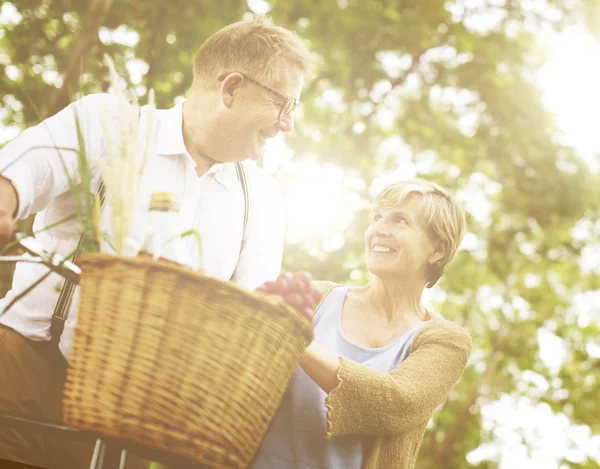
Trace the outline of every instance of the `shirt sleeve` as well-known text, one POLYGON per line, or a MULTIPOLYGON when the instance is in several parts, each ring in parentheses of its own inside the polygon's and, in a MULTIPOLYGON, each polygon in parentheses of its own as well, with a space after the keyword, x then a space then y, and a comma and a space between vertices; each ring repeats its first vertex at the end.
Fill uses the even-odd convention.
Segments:
POLYGON ((236 268, 233 275, 233 281, 246 288, 252 290, 261 285, 266 281, 276 279, 281 269, 284 240, 285 224, 283 199, 279 188, 275 180, 258 168, 249 167, 246 171, 247 175, 249 199, 248 220, 245 238, 236 268))
POLYGON ((109 112, 114 110, 114 101, 112 96, 107 94, 97 94, 85 97, 71 104, 53 116, 46 119, 39 124, 24 131, 0 150, 0 175, 11 181, 17 193, 18 199, 17 219, 22 219, 47 207, 55 197, 69 190, 70 183, 79 184, 81 180, 79 168, 80 141, 85 150, 88 162, 92 165, 94 160, 101 156, 102 130, 97 111, 103 105, 109 112))
POLYGON ((389 373, 379 372, 350 360, 343 359, 338 375, 340 381, 338 386, 330 392, 325 401, 327 409, 327 425, 325 437, 353 434, 366 435, 388 435, 401 434, 419 427, 425 427, 437 407, 441 405, 464 370, 471 352, 471 338, 465 330, 455 325, 440 327, 425 327, 415 340, 413 351, 402 363, 389 373))

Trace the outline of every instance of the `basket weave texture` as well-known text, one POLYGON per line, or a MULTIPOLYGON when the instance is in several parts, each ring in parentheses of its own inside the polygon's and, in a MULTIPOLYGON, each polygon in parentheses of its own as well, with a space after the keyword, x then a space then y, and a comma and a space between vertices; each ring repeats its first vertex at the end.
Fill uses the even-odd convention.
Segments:
POLYGON ((186 457, 212 468, 245 468, 256 452, 304 350, 312 338, 312 329, 309 323, 291 308, 265 295, 247 292, 233 284, 150 259, 96 255, 81 257, 78 263, 82 269, 78 318, 63 400, 63 422, 77 428, 96 431, 109 436, 125 438, 152 448, 186 457))

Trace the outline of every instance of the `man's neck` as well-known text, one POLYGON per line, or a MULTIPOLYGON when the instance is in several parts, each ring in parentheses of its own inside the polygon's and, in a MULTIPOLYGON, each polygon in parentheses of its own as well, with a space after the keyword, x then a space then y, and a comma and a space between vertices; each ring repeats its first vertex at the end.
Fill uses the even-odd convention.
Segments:
POLYGON ((195 169, 199 177, 203 175, 211 168, 215 161, 210 159, 199 156, 195 156, 190 153, 193 159, 196 164, 196 168, 195 169))
POLYGON ((189 114, 193 112, 190 108, 189 101, 185 101, 183 105, 182 132, 184 142, 186 149, 196 164, 196 171, 199 177, 204 174, 211 168, 215 161, 204 154, 202 149, 199 144, 200 137, 198 132, 189 131, 191 126, 186 123, 192 122, 192 118, 189 114))

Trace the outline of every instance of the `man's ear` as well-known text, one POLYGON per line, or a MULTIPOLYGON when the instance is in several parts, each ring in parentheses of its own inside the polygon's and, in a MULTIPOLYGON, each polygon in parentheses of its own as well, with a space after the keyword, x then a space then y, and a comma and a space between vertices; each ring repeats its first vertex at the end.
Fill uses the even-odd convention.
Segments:
POLYGON ((236 73, 232 73, 227 75, 221 83, 220 94, 221 92, 221 98, 225 106, 229 108, 233 103, 236 97, 237 92, 244 81, 243 75, 236 73))

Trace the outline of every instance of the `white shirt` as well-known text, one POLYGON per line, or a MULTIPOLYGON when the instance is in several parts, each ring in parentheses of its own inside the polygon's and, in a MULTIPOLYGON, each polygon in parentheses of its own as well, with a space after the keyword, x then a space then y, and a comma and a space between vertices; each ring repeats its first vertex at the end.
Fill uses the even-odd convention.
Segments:
MULTIPOLYGON (((200 232, 202 239, 202 254, 192 237, 187 237, 189 252, 195 262, 201 254, 203 269, 210 275, 225 280, 231 279, 242 286, 251 289, 277 276, 281 266, 284 232, 283 204, 279 188, 272 178, 251 162, 244 163, 249 193, 249 213, 244 243, 241 252, 244 212, 244 195, 233 163, 215 164, 200 178, 195 171, 196 164, 186 150, 182 134, 182 104, 167 110, 155 110, 154 115, 154 150, 146 165, 130 238, 140 243, 144 235, 151 192, 168 191, 176 193, 180 204, 179 219, 183 231, 193 227, 200 232)), ((37 212, 34 223, 34 232, 40 231, 75 212, 75 203, 70 191, 63 163, 54 147, 78 148, 74 111, 76 111, 84 131, 88 155, 104 156, 104 138, 98 112, 100 105, 113 114, 117 112, 116 97, 106 94, 94 94, 83 98, 38 125, 27 130, 0 150, 0 174, 12 182, 19 197, 18 220, 37 212), (45 149, 34 147, 51 146, 45 149)), ((17 295, 46 273, 49 269, 41 264, 20 263, 16 266, 12 288, 0 303, 0 322, 34 340, 49 340, 51 319, 63 280, 59 275, 54 273, 2 315, 5 306, 17 295)), ((36 238, 49 249, 65 256, 74 250, 81 234, 76 220, 71 220, 36 234, 36 238)), ((69 359, 77 313, 78 288, 75 293, 59 346, 64 356, 69 359)), ((62 152, 63 161, 70 173, 78 179, 76 153, 62 152)), ((110 207, 107 200, 102 215, 102 229, 110 234, 110 207)), ((100 170, 92 163, 92 191, 98 190, 100 170)), ((147 106, 141 109, 141 134, 147 127, 142 122, 151 115, 147 106)))

